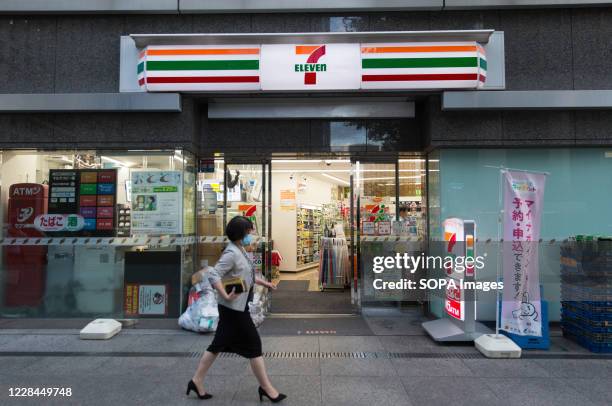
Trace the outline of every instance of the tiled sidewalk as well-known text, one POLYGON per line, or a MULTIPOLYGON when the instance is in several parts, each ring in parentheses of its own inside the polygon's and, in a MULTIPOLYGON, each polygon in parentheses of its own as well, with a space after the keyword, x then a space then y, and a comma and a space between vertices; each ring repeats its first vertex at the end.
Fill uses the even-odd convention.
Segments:
MULTIPOLYGON (((555 338, 551 354, 558 356, 543 359, 491 360, 480 357, 472 346, 440 346, 424 335, 332 336, 263 336, 264 352, 296 352, 310 354, 307 358, 278 355, 266 359, 268 370, 278 388, 289 395, 286 405, 543 405, 609 405, 609 388, 612 381, 612 359, 571 359, 564 356, 586 354, 578 347, 574 350, 560 337, 555 338), (373 356, 352 358, 342 354, 325 357, 320 355, 352 352, 384 355, 390 353, 437 354, 436 359, 423 356, 404 358, 373 356)), ((71 387, 74 394, 71 398, 44 399, 44 404, 133 405, 199 404, 197 399, 184 397, 184 388, 198 362, 189 353, 203 351, 211 340, 211 336, 171 330, 126 330, 110 341, 80 341, 75 330, 39 330, 35 331, 5 330, 0 333, 0 404, 40 404, 42 399, 8 398, 8 387, 71 387), (56 353, 45 356, 14 356, 30 351, 56 353)), ((260 403, 256 393, 257 383, 244 359, 221 356, 214 365, 206 382, 207 389, 216 396, 205 405, 226 404, 243 405, 260 403)), ((385 325, 392 326, 394 321, 386 321, 385 325)))

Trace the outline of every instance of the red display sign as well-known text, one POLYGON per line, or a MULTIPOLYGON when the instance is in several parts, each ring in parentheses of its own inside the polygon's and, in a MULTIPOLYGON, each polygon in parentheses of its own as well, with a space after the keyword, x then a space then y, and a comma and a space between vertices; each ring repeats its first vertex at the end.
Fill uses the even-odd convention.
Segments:
MULTIPOLYGON (((42 301, 45 293, 47 250, 47 246, 4 246, 5 265, 4 292, 4 306, 38 306, 42 301)), ((12 184, 9 191, 7 224, 8 222, 7 237, 39 237, 45 235, 35 228, 34 222, 37 216, 47 213, 47 195, 48 189, 46 185, 28 183, 12 184)))
POLYGON ((447 287, 446 292, 445 309, 447 314, 452 317, 459 320, 464 320, 464 309, 463 296, 461 288, 457 285, 449 284, 447 287))
POLYGON ((463 320, 462 313, 462 306, 461 302, 454 300, 446 299, 445 304, 445 309, 447 314, 452 317, 459 320, 463 320))

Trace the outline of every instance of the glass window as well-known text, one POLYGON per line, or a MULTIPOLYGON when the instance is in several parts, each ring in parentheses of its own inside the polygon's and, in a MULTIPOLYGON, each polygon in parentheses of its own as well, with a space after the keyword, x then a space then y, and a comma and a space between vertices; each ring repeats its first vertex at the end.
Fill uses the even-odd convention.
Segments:
POLYGON ((329 30, 333 32, 345 32, 368 31, 368 21, 367 17, 357 16, 333 16, 329 18, 329 30))
POLYGON ((401 121, 397 120, 373 120, 367 122, 367 148, 368 152, 381 152, 398 151, 403 127, 401 121))
MULTIPOLYGON (((559 321, 561 295, 560 291, 561 247, 564 241, 580 235, 610 236, 612 232, 612 213, 609 209, 612 186, 612 179, 609 175, 612 170, 612 154, 604 149, 590 148, 558 149, 456 149, 439 151, 439 173, 434 172, 435 166, 430 165, 431 227, 430 241, 442 240, 441 221, 450 217, 475 220, 478 243, 476 247, 477 255, 487 254, 486 266, 479 276, 484 280, 495 280, 498 266, 499 244, 501 228, 499 224, 500 206, 500 167, 548 173, 545 189, 541 226, 541 242, 539 248, 539 273, 545 299, 549 301, 549 321, 559 321)), ((483 320, 495 320, 495 295, 480 295, 478 305, 478 317, 483 320)), ((433 312, 442 313, 441 303, 432 304, 433 312)))
POLYGON ((0 313, 21 316, 46 317, 178 317, 194 267, 195 201, 195 168, 193 155, 183 150, 156 151, 6 151, 2 151, 0 210, 2 214, 2 236, 5 240, 2 250, 0 274, 0 313))
POLYGON ((365 151, 367 143, 366 130, 365 126, 357 122, 341 121, 333 121, 329 123, 330 129, 330 146, 333 151, 365 151))
POLYGON ((421 240, 425 239, 427 228, 427 206, 425 177, 425 159, 421 158, 405 158, 399 160, 398 174, 399 188, 399 220, 406 225, 407 234, 415 237, 421 240))

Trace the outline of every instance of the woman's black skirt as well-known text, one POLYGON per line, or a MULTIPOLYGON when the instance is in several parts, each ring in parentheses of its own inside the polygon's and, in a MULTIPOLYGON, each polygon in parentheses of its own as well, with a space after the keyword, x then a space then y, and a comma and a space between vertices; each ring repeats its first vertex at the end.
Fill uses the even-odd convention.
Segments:
POLYGON ((219 313, 219 321, 215 336, 207 351, 214 353, 225 352, 235 353, 246 358, 254 358, 262 356, 262 346, 260 337, 254 325, 249 312, 248 307, 242 312, 231 309, 222 305, 218 305, 219 313))

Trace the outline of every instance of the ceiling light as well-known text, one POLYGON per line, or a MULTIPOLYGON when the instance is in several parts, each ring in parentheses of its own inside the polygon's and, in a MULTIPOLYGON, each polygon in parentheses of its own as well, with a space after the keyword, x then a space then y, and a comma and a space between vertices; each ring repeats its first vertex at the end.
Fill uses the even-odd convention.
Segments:
MULTIPOLYGON (((364 181, 381 180, 392 180, 396 178, 394 177, 374 177, 370 178, 365 178, 361 179, 364 181)), ((401 176, 397 178, 399 179, 419 179, 421 178, 420 174, 419 176, 401 176)))
POLYGON ((342 183, 346 185, 350 185, 350 183, 343 179, 339 178, 335 176, 330 175, 326 173, 322 173, 322 176, 324 176, 328 178, 342 183))

